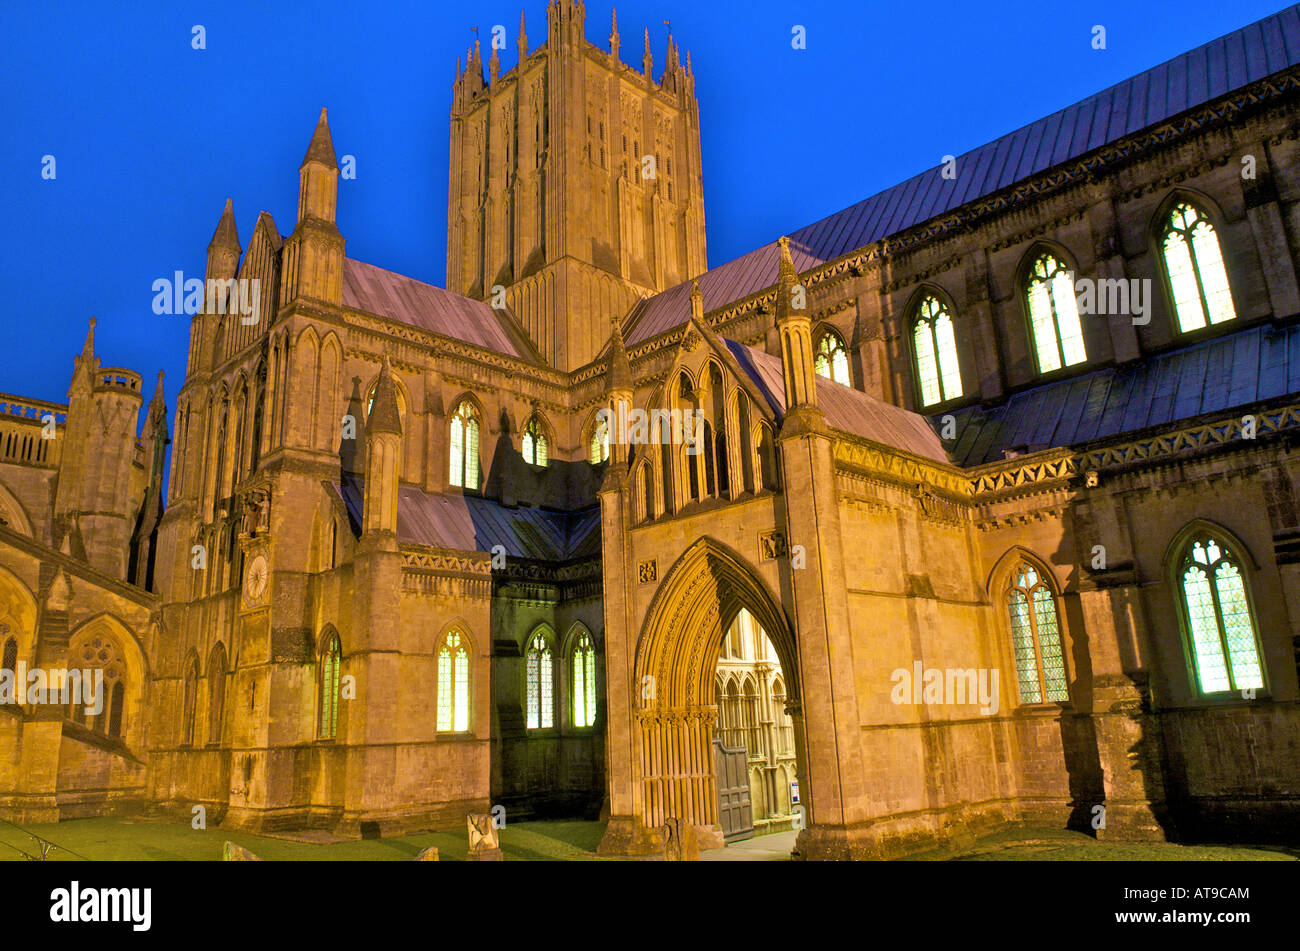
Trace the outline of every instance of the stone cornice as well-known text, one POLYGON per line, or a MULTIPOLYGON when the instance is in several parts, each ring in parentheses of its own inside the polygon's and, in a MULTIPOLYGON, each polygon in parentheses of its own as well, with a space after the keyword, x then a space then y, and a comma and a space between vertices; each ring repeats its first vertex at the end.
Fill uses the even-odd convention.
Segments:
POLYGON ((1187 459, 1218 449, 1253 449, 1258 440, 1287 431, 1300 431, 1300 403, 1218 419, 1102 446, 1082 452, 1066 448, 1051 449, 1012 459, 988 463, 970 470, 971 498, 978 502, 989 502, 1043 491, 1066 484, 1090 473, 1149 466, 1187 459), (1244 438, 1243 418, 1251 414, 1256 420, 1255 438, 1244 438))

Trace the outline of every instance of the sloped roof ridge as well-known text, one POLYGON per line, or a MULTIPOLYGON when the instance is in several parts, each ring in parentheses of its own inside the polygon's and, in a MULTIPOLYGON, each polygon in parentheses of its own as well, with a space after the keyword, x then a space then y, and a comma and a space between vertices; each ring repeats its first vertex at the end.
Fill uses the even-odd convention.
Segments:
MULTIPOLYGON (((790 233, 791 250, 797 270, 801 273, 860 248, 940 216, 969 203, 1284 70, 1300 63, 1300 4, 1295 4, 1176 56, 955 157, 959 174, 954 180, 940 177, 935 166, 790 233), (992 161, 1005 148, 1000 162, 992 161)), ((771 287, 776 281, 777 245, 774 240, 707 271, 699 277, 706 313, 771 287)), ((650 297, 633 313, 624 334, 629 348, 684 324, 690 279, 650 297)))

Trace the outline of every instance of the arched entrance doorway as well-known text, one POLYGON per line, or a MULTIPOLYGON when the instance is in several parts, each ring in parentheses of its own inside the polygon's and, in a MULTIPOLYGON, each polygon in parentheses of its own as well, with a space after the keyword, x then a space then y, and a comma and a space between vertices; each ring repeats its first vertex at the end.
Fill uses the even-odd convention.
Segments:
POLYGON ((631 701, 630 769, 632 805, 643 831, 660 829, 672 818, 694 826, 702 847, 723 845, 713 745, 718 722, 716 672, 725 634, 744 610, 765 633, 782 673, 785 709, 790 714, 796 764, 803 764, 801 693, 798 660, 789 619, 756 571, 730 549, 710 539, 701 539, 685 552, 664 579, 648 608, 636 646, 633 666, 635 691, 631 701))
POLYGON ((715 702, 718 709, 714 749, 719 788, 720 825, 727 841, 792 828, 799 798, 792 718, 786 708, 785 672, 764 629, 747 609, 740 609, 723 638, 715 675, 715 702))

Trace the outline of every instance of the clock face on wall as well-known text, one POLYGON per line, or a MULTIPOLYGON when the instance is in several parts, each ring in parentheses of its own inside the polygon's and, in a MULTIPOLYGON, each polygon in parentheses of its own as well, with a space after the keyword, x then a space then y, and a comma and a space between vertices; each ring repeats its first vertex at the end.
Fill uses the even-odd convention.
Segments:
POLYGON ((249 605, 255 605, 260 603, 266 591, 269 575, 269 567, 265 554, 257 553, 249 559, 245 572, 244 586, 245 600, 249 605))

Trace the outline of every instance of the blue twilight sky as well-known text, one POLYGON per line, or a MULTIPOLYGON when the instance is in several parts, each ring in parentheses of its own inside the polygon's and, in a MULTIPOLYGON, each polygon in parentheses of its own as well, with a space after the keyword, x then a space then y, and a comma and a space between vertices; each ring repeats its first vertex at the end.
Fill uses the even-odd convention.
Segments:
MULTIPOLYGON (((441 285, 444 279, 450 83, 477 25, 486 47, 494 23, 508 29, 502 69, 514 65, 520 1, 309 2, 20 2, 0 5, 0 182, 0 272, 10 344, 0 348, 0 391, 62 402, 90 314, 98 316, 97 350, 104 363, 143 372, 149 392, 158 368, 166 369, 169 409, 184 379, 188 317, 153 315, 151 282, 179 270, 201 278, 206 249, 226 197, 233 197, 242 245, 246 247, 259 209, 268 210, 286 237, 295 224, 297 173, 321 106, 328 106, 336 151, 356 156, 357 179, 340 183, 338 220, 349 256, 441 285), (190 48, 195 23, 206 29, 206 50, 190 48), (56 179, 42 180, 42 157, 55 156, 56 179)), ((683 51, 691 50, 700 105, 709 263, 712 267, 904 179, 1185 51, 1282 8, 1281 0, 1146 2, 1099 0, 1063 4, 1002 0, 994 4, 919 0, 910 3, 628 0, 617 4, 624 61, 640 66, 643 28, 650 27, 657 79, 664 63, 667 19, 683 51), (806 27, 807 49, 791 49, 793 25, 806 27), (1107 29, 1107 49, 1091 49, 1092 26, 1107 29)), ((587 37, 608 49, 610 3, 587 3, 587 37)), ((525 0, 530 47, 545 41, 545 1, 525 0)))

